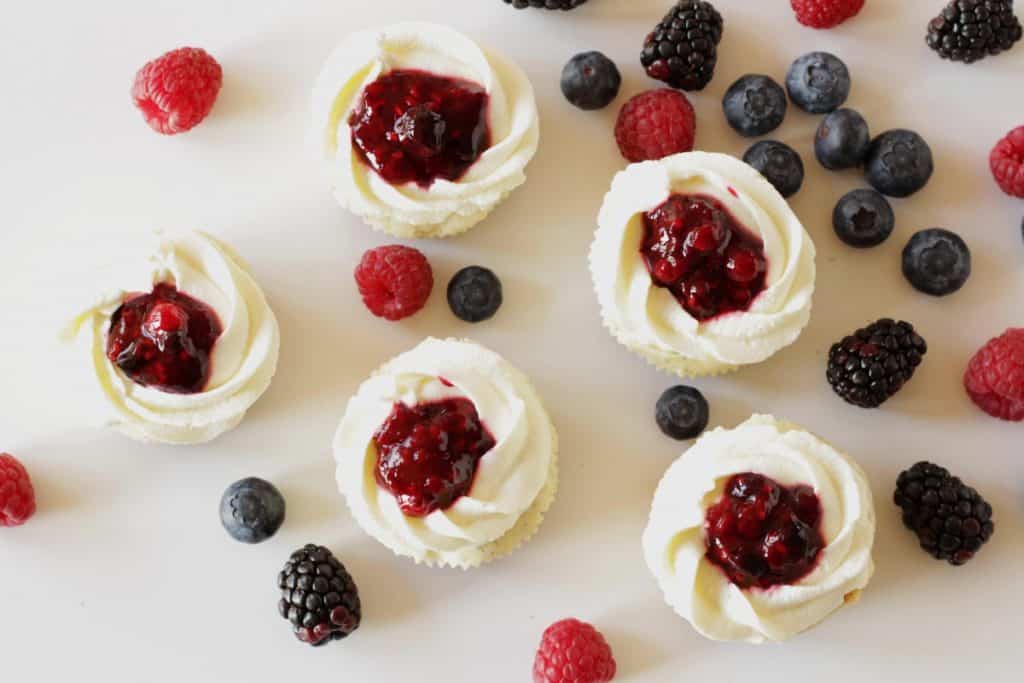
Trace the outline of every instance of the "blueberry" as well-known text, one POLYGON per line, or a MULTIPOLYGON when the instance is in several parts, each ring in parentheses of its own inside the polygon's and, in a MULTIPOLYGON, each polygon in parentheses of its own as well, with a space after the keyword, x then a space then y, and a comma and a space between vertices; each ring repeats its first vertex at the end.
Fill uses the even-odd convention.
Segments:
POLYGON ((868 189, 858 189, 850 192, 840 199, 833 212, 833 226, 836 234, 845 244, 859 248, 874 247, 886 241, 893 232, 895 221, 893 209, 887 200, 878 192, 868 189))
POLYGON ((614 62, 599 52, 593 51, 578 54, 571 58, 563 69, 561 77, 561 90, 568 101, 580 109, 593 110, 604 108, 613 101, 618 94, 621 84, 621 75, 614 62))
POLYGON ((945 296, 960 290, 971 276, 971 254, 967 244, 956 234, 940 227, 921 231, 912 236, 903 252, 902 263, 904 275, 913 286, 920 291, 935 296, 945 296))
POLYGON ((818 114, 835 111, 847 100, 851 87, 851 76, 846 66, 837 56, 824 52, 812 52, 799 58, 791 65, 786 78, 786 86, 790 98, 796 106, 807 112, 818 114))
POLYGON ((874 188, 883 194, 894 197, 907 197, 917 192, 926 185, 934 170, 934 164, 931 150, 926 141, 915 132, 902 129, 896 129, 881 134, 872 141, 865 159, 865 174, 868 181, 874 188))
POLYGON ((768 76, 760 75, 746 75, 735 82, 727 91, 723 100, 723 107, 726 118, 731 127, 745 137, 754 137, 766 134, 776 129, 783 121, 787 108, 786 96, 781 86, 768 76))
POLYGON ((823 167, 830 170, 838 170, 852 168, 860 165, 864 160, 871 142, 868 124, 859 113, 851 109, 844 108, 828 114, 821 123, 816 134, 814 147, 816 157, 823 167))
POLYGON ((685 440, 695 438, 706 429, 709 419, 709 404, 701 393, 696 388, 681 385, 670 388, 663 393, 656 404, 656 421, 662 432, 667 436, 676 440, 685 440))
POLYGON ((252 477, 235 482, 224 492, 220 505, 220 513, 222 524, 229 535, 236 540, 246 543, 259 543, 273 536, 283 523, 285 516, 285 500, 276 487, 261 479, 252 477))
POLYGON ((459 318, 467 322, 476 323, 492 318, 503 303, 502 284, 494 273, 488 269, 477 266, 471 266, 461 270, 455 274, 449 283, 447 291, 447 299, 453 313, 459 318))
POLYGON ((788 198, 797 192, 802 185, 804 178, 804 166, 800 155, 791 147, 781 142, 771 140, 756 142, 744 155, 743 160, 763 175, 779 192, 782 196, 788 198))

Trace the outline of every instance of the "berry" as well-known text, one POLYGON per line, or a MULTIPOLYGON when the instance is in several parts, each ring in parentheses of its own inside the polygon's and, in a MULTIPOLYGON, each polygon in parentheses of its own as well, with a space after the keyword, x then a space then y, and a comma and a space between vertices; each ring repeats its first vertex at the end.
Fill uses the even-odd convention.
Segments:
POLYGON ((511 4, 515 9, 535 8, 553 10, 572 10, 586 3, 588 0, 502 0, 507 4, 511 4))
POLYGON ((293 631, 297 639, 313 646, 323 645, 330 641, 343 639, 356 630, 361 623, 361 605, 357 587, 344 565, 325 547, 308 544, 291 554, 278 576, 278 584, 282 597, 278 604, 280 615, 293 624, 293 631))
POLYGON ((658 400, 656 406, 656 422, 663 433, 670 438, 681 441, 696 438, 706 429, 709 419, 709 404, 700 391, 692 387, 684 386, 675 386, 665 391, 658 400))
POLYGON ((797 20, 803 25, 818 29, 832 28, 857 15, 865 5, 865 0, 791 0, 791 5, 796 14, 797 20))
POLYGON ((395 321, 411 316, 423 308, 431 293, 433 285, 433 274, 429 263, 424 255, 414 248, 397 245, 377 247, 365 253, 355 271, 355 279, 366 308, 376 316, 395 321))
POLYGON ((487 320, 494 316, 503 303, 503 295, 501 282, 491 270, 478 266, 470 266, 457 272, 450 281, 447 290, 447 299, 452 312, 460 319, 471 323, 475 323, 487 320))
POLYGON ((905 526, 917 535, 922 549, 937 559, 948 561, 951 565, 962 565, 969 561, 993 535, 992 506, 974 489, 964 484, 959 478, 953 477, 947 469, 928 462, 919 462, 898 476, 893 502, 902 509, 902 519, 905 526))
POLYGON ((1017 197, 1024 198, 1024 125, 1014 129, 1004 138, 997 143, 990 155, 990 166, 993 176, 1000 187, 1006 194, 1017 197))
POLYGON ((544 631, 535 659, 533 670, 533 683, 606 683, 612 680, 616 673, 616 664, 610 647, 601 633, 591 625, 576 619, 564 619, 553 624, 544 631))
POLYGON ((798 108, 810 113, 821 114, 835 111, 847 100, 852 85, 849 71, 845 64, 835 55, 825 52, 811 52, 797 59, 788 70, 786 78, 786 86, 789 97, 798 108))
POLYGON ((683 93, 668 89, 658 89, 642 93, 629 100, 620 111, 615 129, 615 137, 623 157, 632 162, 660 159, 673 154, 691 151, 694 145, 696 130, 696 117, 692 105, 683 93))
POLYGON ((0 453, 0 527, 11 527, 23 525, 36 512, 36 506, 34 490, 29 474, 21 463, 13 456, 7 453, 0 453))
POLYGON ((895 129, 881 134, 872 141, 865 159, 865 174, 868 181, 876 190, 888 196, 902 198, 914 194, 925 186, 933 173, 934 167, 931 149, 925 140, 918 134, 909 130, 895 129))
POLYGON ((893 396, 912 378, 927 352, 927 344, 916 332, 911 324, 902 321, 896 322, 890 319, 882 319, 853 333, 831 347, 826 376, 834 391, 848 403, 864 408, 876 408, 893 396))
POLYGON ((685 90, 701 90, 712 80, 717 60, 717 46, 722 39, 724 23, 721 15, 711 3, 698 0, 679 0, 646 38, 641 56, 641 63, 648 75, 673 87, 685 90))
POLYGON ((804 166, 800 155, 791 147, 781 142, 771 140, 756 142, 744 155, 743 160, 762 174, 779 192, 783 197, 787 198, 795 194, 801 188, 804 178, 804 166))
POLYGON ((726 118, 731 127, 745 137, 755 137, 769 133, 780 126, 787 111, 787 99, 782 87, 767 75, 746 75, 737 80, 727 91, 723 100, 723 107, 726 118))
POLYGON ((216 60, 202 49, 185 47, 169 52, 143 66, 136 75, 132 90, 132 96, 135 104, 140 110, 149 126, 159 133, 169 135, 186 132, 200 123, 209 113, 214 105, 222 84, 222 69, 216 60))
POLYGON ((829 170, 839 170, 857 167, 865 160, 870 143, 870 136, 868 124, 858 112, 846 108, 836 110, 825 117, 817 130, 814 147, 816 157, 823 167, 829 170))
POLYGON ((222 497, 220 507, 221 521, 225 529, 232 538, 241 542, 253 544, 262 542, 275 534, 283 523, 285 516, 285 501, 278 489, 268 482, 258 478, 251 477, 236 482, 227 488, 222 497))
POLYGON ((967 393, 974 403, 991 416, 1009 421, 1024 421, 1024 328, 1008 329, 1004 334, 986 343, 971 360, 965 373, 964 382, 967 393))
POLYGON ((857 189, 846 194, 838 202, 833 212, 833 227, 840 240, 852 247, 863 248, 878 246, 887 240, 894 230, 895 220, 893 209, 885 197, 871 189, 857 189))
POLYGON ((935 296, 944 296, 954 293, 963 287, 971 275, 971 253, 966 243, 956 234, 940 227, 916 232, 911 238, 903 251, 902 262, 903 273, 912 286, 921 292, 935 296))
POLYGON ((951 0, 941 13, 929 22, 926 43, 943 58, 968 64, 1008 50, 1022 38, 1022 25, 1013 12, 1012 0, 951 0))
POLYGON ((575 106, 584 110, 595 110, 604 108, 613 101, 619 92, 621 84, 621 75, 615 63, 600 52, 592 51, 575 55, 563 68, 561 79, 561 90, 566 99, 575 106))

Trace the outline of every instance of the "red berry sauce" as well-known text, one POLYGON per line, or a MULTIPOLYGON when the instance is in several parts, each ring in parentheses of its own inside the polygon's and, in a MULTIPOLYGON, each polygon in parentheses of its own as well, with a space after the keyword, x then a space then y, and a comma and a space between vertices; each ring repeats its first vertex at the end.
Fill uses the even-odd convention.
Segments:
POLYGON ((707 510, 705 526, 708 560, 723 571, 732 583, 743 589, 754 588, 766 589, 779 585, 790 585, 800 580, 813 570, 820 552, 826 545, 820 529, 822 510, 820 502, 812 488, 803 485, 787 488, 762 475, 742 472, 728 480, 722 500, 707 510))
POLYGON ((447 509, 460 497, 467 494, 472 486, 479 461, 497 442, 481 422, 473 402, 464 398, 452 398, 411 407, 396 402, 389 416, 373 436, 377 449, 376 482, 394 496, 404 514, 415 517, 423 517, 438 509, 447 509))
POLYGON ((349 117, 353 143, 365 163, 391 184, 398 185, 413 182, 427 189, 436 179, 459 180, 490 145, 490 134, 487 119, 489 96, 481 86, 467 80, 439 76, 417 70, 396 70, 383 75, 365 88, 361 101, 349 117))
POLYGON ((766 285, 767 261, 762 240, 738 221, 719 201, 709 196, 673 194, 666 202, 644 214, 644 234, 640 250, 655 286, 669 289, 686 311, 702 323, 728 313, 747 310, 766 285))
POLYGON ((138 384, 171 393, 197 393, 203 390, 210 376, 210 353, 223 328, 216 313, 207 305, 178 291, 173 284, 159 283, 150 294, 131 295, 112 315, 106 346, 106 357, 138 384))

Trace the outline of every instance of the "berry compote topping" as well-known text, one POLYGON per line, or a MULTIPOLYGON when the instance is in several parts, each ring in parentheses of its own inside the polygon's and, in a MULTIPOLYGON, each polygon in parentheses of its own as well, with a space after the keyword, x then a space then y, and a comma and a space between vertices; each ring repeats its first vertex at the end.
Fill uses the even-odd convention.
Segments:
POLYGON ((479 461, 495 444, 495 440, 480 420, 474 404, 466 398, 452 398, 410 407, 402 403, 395 404, 390 415, 373 436, 377 448, 376 479, 379 485, 394 495, 403 513, 415 517, 424 517, 439 509, 447 509, 471 489, 479 461))
POLYGON ((669 289, 686 311, 701 322, 732 312, 748 310, 755 298, 765 289, 767 265, 763 241, 745 227, 717 200, 709 196, 674 194, 664 203, 644 214, 644 234, 640 250, 655 286, 669 289))
POLYGON ((803 485, 787 488, 762 475, 742 472, 728 480, 723 498, 706 512, 707 559, 723 570, 731 582, 743 589, 754 588, 766 589, 778 585, 793 584, 811 572, 825 543, 820 528, 822 513, 820 502, 812 488, 803 485))
POLYGON ((198 393, 204 389, 210 374, 210 353, 223 328, 216 313, 207 305, 178 291, 174 285, 161 283, 156 285, 151 293, 132 295, 112 314, 106 347, 106 356, 136 383, 171 393, 198 393))
POLYGON ((389 183, 397 185, 413 182, 427 189, 436 179, 459 180, 491 143, 487 119, 489 96, 481 86, 467 80, 439 76, 416 70, 395 70, 383 75, 366 87, 361 100, 349 118, 354 146, 368 165, 389 183))

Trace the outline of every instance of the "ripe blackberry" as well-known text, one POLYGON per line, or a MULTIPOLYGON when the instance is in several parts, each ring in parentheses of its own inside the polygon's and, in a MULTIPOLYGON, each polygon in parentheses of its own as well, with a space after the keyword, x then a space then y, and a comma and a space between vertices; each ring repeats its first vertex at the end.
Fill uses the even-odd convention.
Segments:
POLYGON ((506 4, 510 4, 517 9, 534 8, 554 10, 571 10, 584 4, 588 0, 503 0, 506 4))
POLYGON ((992 507, 975 489, 965 485, 959 478, 953 477, 947 469, 928 462, 920 462, 899 475, 894 498, 894 503, 903 510, 903 524, 918 536, 922 548, 936 559, 945 560, 954 565, 962 565, 969 561, 993 535, 992 507))
POLYGON ((283 596, 279 602, 279 614, 292 623, 295 635, 301 641, 317 646, 345 638, 359 627, 361 619, 361 605, 356 585, 344 566, 325 547, 309 544, 293 553, 278 576, 278 585, 283 596))
POLYGON ((673 87, 689 91, 703 89, 712 79, 717 61, 717 46, 722 37, 724 26, 723 18, 711 3, 700 0, 680 0, 646 38, 641 56, 641 63, 651 77, 664 82, 673 87))
POLYGON ((928 24, 927 44, 943 58, 968 64, 1010 49, 1024 34, 1021 23, 1014 13, 1012 0, 953 0, 928 24))
POLYGON ((896 322, 891 319, 881 319, 834 344, 830 350, 826 377, 834 391, 847 402, 863 408, 876 408, 897 393, 912 377, 927 351, 927 345, 924 339, 916 333, 912 325, 904 321, 896 322))

